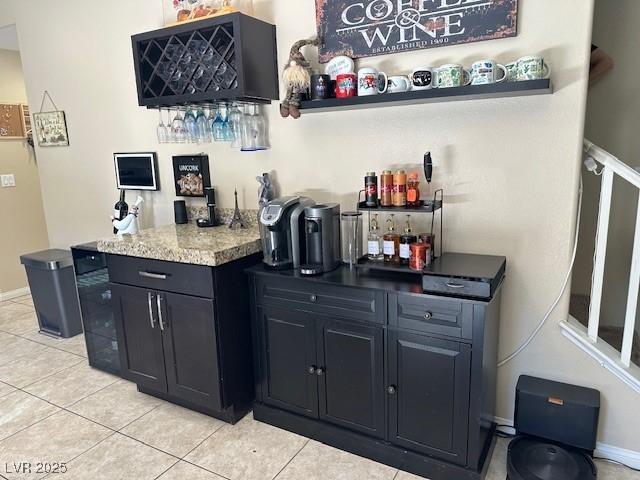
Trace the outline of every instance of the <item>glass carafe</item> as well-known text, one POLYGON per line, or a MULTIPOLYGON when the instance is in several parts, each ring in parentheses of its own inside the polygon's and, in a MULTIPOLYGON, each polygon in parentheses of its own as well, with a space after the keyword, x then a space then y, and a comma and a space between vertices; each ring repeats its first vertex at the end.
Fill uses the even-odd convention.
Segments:
POLYGON ((356 265, 363 255, 363 246, 362 213, 358 212, 345 212, 341 214, 341 237, 342 245, 341 249, 342 255, 342 262, 351 266, 356 265))

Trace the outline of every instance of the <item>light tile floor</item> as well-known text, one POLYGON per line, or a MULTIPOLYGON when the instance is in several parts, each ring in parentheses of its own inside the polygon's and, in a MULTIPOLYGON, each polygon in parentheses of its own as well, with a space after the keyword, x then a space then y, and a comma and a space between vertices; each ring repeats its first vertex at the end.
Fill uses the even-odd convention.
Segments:
MULTIPOLYGON (((420 477, 347 453, 295 434, 255 421, 250 414, 234 426, 137 392, 135 385, 88 367, 82 335, 65 341, 39 335, 30 296, 0 303, 0 478, 7 480, 55 479, 214 480, 416 480, 420 477), (36 463, 66 463, 67 473, 38 473, 36 463), (15 473, 21 462, 29 462, 33 467, 31 473, 15 473)), ((640 474, 616 465, 598 461, 600 480, 640 480, 640 474)), ((504 480, 507 440, 498 439, 487 480, 504 480)))

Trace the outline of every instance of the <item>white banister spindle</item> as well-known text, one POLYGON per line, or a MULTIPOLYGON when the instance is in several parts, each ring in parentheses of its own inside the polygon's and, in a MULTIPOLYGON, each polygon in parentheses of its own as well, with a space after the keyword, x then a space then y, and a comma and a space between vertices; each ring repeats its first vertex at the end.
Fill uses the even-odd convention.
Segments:
POLYGON ((602 180, 596 242, 595 255, 595 260, 593 272, 591 300, 589 310, 588 334, 590 339, 596 343, 598 337, 599 325, 603 286, 605 263, 607 246, 612 193, 613 187, 613 170, 607 166, 603 166, 602 180))
POLYGON ((630 273, 629 286, 626 310, 623 339, 621 351, 621 361, 626 367, 630 367, 635 328, 638 297, 640 286, 640 191, 636 218, 634 244, 630 273))

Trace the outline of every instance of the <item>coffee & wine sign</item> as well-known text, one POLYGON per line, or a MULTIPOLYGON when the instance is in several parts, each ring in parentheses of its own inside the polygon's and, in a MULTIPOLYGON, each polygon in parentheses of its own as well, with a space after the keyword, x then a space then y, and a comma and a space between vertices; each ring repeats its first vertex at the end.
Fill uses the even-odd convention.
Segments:
POLYGON ((354 58, 386 54, 517 36, 517 14, 518 0, 316 0, 316 8, 318 35, 321 40, 319 60, 323 63, 338 55, 345 55, 354 58))

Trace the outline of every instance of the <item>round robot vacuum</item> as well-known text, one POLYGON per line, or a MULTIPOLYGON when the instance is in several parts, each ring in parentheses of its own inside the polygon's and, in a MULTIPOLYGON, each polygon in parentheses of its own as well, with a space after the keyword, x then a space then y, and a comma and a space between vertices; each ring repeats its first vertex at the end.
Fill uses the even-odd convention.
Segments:
POLYGON ((597 478, 597 469, 592 460, 588 455, 573 449, 567 449, 555 444, 536 439, 524 437, 518 437, 510 442, 508 449, 507 466, 508 480, 589 480, 597 478))

